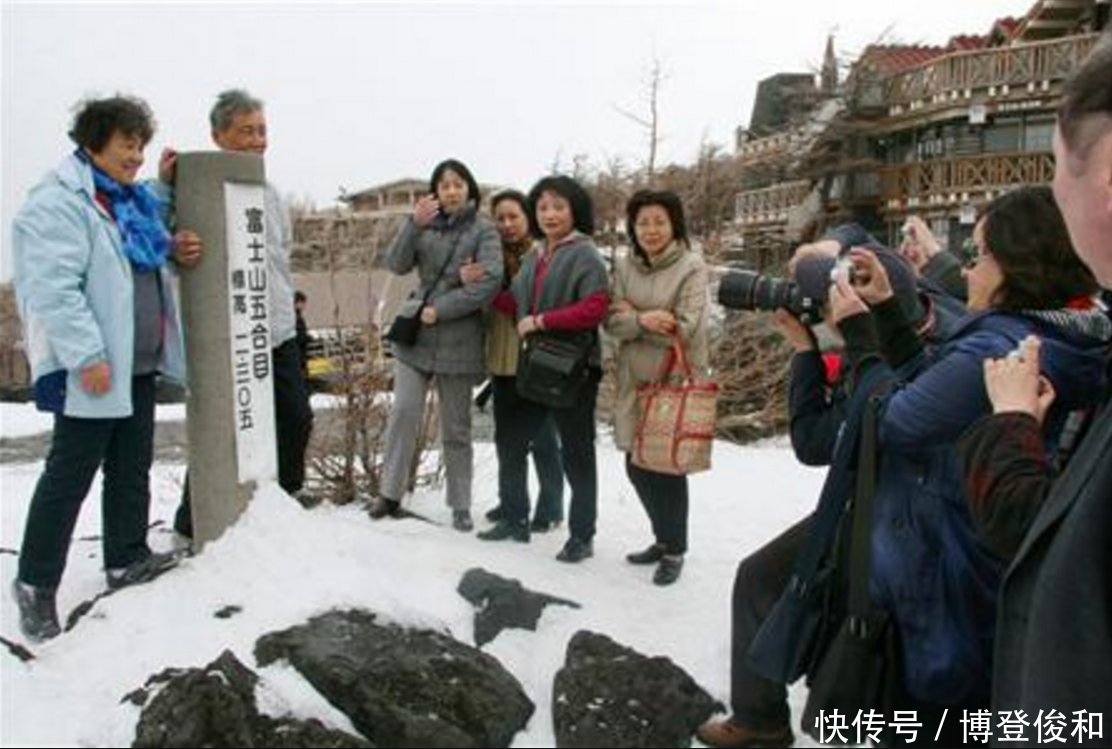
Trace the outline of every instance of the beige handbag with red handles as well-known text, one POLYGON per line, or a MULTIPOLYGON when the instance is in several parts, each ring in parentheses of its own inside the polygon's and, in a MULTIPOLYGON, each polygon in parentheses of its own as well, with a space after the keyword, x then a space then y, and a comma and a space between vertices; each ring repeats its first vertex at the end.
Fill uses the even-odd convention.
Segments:
POLYGON ((697 379, 687 358, 685 348, 678 336, 673 336, 673 342, 656 381, 638 385, 637 392, 639 417, 635 437, 632 462, 639 467, 653 472, 676 475, 684 475, 707 470, 711 467, 711 453, 715 430, 718 384, 712 380, 697 379))

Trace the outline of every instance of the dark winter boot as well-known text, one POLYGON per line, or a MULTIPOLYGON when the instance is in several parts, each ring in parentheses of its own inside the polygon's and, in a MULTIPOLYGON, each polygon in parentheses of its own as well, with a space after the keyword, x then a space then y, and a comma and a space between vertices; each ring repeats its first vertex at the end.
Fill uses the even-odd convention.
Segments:
POLYGON ((636 565, 645 565, 654 564, 660 561, 665 555, 665 548, 663 544, 655 543, 641 551, 632 553, 626 555, 626 561, 631 564, 636 565))
POLYGON ((486 541, 500 541, 510 539, 524 543, 530 542, 530 531, 528 525, 524 523, 517 523, 506 520, 502 520, 490 529, 477 534, 478 539, 486 541))
POLYGON ((567 563, 577 563, 593 556, 593 545, 591 540, 581 540, 573 536, 567 541, 561 551, 557 554, 556 560, 567 563))
POLYGON ((457 509, 453 511, 453 528, 458 531, 463 532, 471 532, 474 527, 470 511, 466 509, 457 509))
POLYGON ((684 558, 681 556, 663 555, 655 572, 653 579, 654 584, 661 586, 667 586, 676 582, 679 578, 683 569, 684 558))
POLYGON ((532 532, 541 533, 545 533, 559 528, 562 522, 560 518, 551 519, 540 517, 534 517, 530 526, 532 532))
POLYGON ((20 612, 20 627, 23 633, 30 641, 41 642, 58 636, 61 632, 56 606, 56 588, 27 585, 17 579, 13 581, 12 591, 20 612))
POLYGON ((376 520, 388 517, 397 517, 400 507, 400 502, 384 497, 377 497, 368 511, 370 518, 376 520))
POLYGON ((151 553, 151 554, 122 568, 112 568, 106 570, 106 576, 107 584, 110 590, 116 590, 133 585, 149 582, 177 566, 183 557, 181 553, 151 553))

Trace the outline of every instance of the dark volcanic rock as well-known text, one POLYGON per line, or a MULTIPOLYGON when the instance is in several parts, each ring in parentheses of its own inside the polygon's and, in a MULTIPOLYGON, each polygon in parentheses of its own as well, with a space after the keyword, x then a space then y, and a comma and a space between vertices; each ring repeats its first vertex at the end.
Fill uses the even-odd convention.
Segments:
POLYGON ((316 720, 275 719, 258 713, 255 696, 258 677, 227 650, 217 660, 202 669, 168 669, 149 679, 145 688, 131 693, 124 699, 138 705, 147 702, 150 687, 164 685, 142 711, 133 747, 277 747, 284 749, 299 747, 325 747, 329 749, 352 749, 374 746, 358 737, 328 728, 316 720))
POLYGON ((547 605, 561 605, 580 608, 578 603, 525 589, 519 581, 505 578, 478 568, 465 572, 457 589, 461 596, 477 607, 474 626, 474 637, 476 645, 481 646, 494 639, 504 628, 516 628, 534 631, 543 610, 547 605))
POLYGON ((398 747, 506 747, 524 726, 535 709, 518 682, 493 657, 437 632, 376 625, 374 615, 364 611, 336 611, 314 618, 304 625, 262 637, 256 644, 256 658, 263 667, 279 659, 286 659, 333 704, 348 715, 358 730, 379 745, 398 747))
POLYGON ((695 729, 715 711, 716 703, 690 676, 667 658, 645 656, 618 644, 604 635, 580 631, 569 642, 565 664, 555 677, 553 696, 553 717, 557 747, 688 747, 695 729))

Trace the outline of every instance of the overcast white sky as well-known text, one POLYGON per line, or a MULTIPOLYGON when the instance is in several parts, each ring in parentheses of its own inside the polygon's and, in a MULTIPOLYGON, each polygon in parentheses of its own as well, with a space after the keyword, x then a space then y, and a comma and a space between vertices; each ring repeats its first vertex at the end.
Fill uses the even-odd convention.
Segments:
POLYGON ((691 162, 704 138, 732 147, 734 127, 748 122, 757 81, 776 73, 817 69, 828 32, 835 31, 838 54, 854 53, 886 32, 888 41, 942 43, 955 32, 984 33, 996 17, 1026 13, 1033 0, 691 0, 672 2, 395 2, 285 4, 51 3, 2 1, 2 239, 7 246, 11 218, 29 188, 72 147, 65 135, 74 103, 86 96, 128 92, 149 100, 160 126, 148 152, 147 175, 153 175, 158 153, 166 143, 187 150, 211 148, 206 115, 218 91, 243 86, 266 101, 270 128, 269 175, 283 193, 310 198, 322 207, 332 204, 342 185, 350 192, 405 176, 426 177, 437 160, 454 155, 469 164, 481 182, 527 187, 562 155, 564 165, 581 152, 597 163, 618 155, 635 162, 646 154, 643 132, 613 108, 641 109, 645 72, 656 54, 669 76, 661 93, 662 161, 691 162))

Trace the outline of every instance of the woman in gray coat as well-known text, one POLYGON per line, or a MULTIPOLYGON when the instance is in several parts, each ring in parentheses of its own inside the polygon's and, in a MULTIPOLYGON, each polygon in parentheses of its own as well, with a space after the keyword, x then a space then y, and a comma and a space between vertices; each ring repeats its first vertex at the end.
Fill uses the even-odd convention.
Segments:
POLYGON ((398 313, 402 315, 417 314, 422 325, 413 344, 394 343, 394 399, 385 434, 385 453, 379 496, 371 510, 372 519, 397 515, 408 484, 421 425, 427 389, 435 378, 440 416, 440 431, 447 474, 447 501, 453 512, 453 527, 466 533, 474 528, 470 514, 473 452, 471 441, 471 390, 486 375, 483 311, 500 287, 503 271, 501 244, 492 222, 477 213, 480 195, 477 183, 464 163, 447 159, 434 169, 430 182, 430 194, 419 201, 387 253, 386 266, 399 275, 417 269, 420 285, 398 313), (485 269, 483 277, 464 281, 460 269, 475 262, 485 269))

